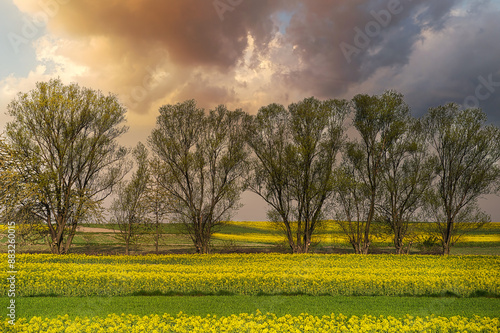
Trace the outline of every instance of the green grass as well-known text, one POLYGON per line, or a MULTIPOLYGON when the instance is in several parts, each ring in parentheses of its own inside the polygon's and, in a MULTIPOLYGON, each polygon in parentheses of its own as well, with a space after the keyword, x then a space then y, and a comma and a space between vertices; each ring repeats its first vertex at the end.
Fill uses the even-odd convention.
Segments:
MULTIPOLYGON (((126 252, 123 243, 113 232, 103 233, 77 232, 70 251, 74 253, 105 254, 122 254, 126 252)), ((470 235, 476 235, 491 236, 488 241, 478 242, 459 241, 451 250, 452 255, 500 255, 500 223, 491 223, 478 230, 471 231, 470 235), (498 241, 494 240, 496 235, 498 241)), ((290 252, 289 247, 283 242, 276 243, 256 242, 240 239, 235 241, 213 237, 212 242, 212 252, 290 252)), ((182 234, 182 226, 174 223, 161 224, 160 253, 194 253, 194 247, 188 236, 182 234)), ((353 249, 345 240, 339 241, 338 239, 341 233, 336 224, 329 222, 317 230, 317 236, 322 236, 314 239, 315 245, 311 250, 312 252, 333 253, 353 253, 353 249), (332 235, 337 235, 336 241, 332 242, 332 235), (322 240, 316 244, 317 239, 322 240)), ((247 224, 239 222, 234 224, 227 224, 220 229, 220 234, 235 234, 239 235, 254 234, 280 234, 279 230, 269 230, 264 221, 261 229, 257 223, 247 224)), ((153 234, 148 234, 143 236, 137 245, 130 250, 132 254, 155 253, 153 234)), ((394 247, 390 241, 381 241, 374 238, 370 249, 371 253, 394 253, 394 247)), ((36 244, 20 244, 17 253, 28 252, 49 252, 49 247, 41 240, 36 244)), ((411 250, 411 254, 428 253, 439 253, 439 244, 436 244, 436 250, 423 249, 419 244, 414 244, 411 250)), ((82 224, 83 227, 117 229, 117 225, 111 224, 82 224)), ((5 238, 0 240, 0 252, 6 253, 5 238)), ((424 223, 416 222, 417 227, 424 223)))
MULTIPOLYGON (((112 313, 141 315, 160 314, 166 313, 175 314, 182 312, 187 314, 204 316, 208 314, 214 314, 219 316, 243 313, 254 313, 257 309, 264 313, 269 312, 282 316, 287 314, 298 315, 305 313, 318 316, 342 313, 347 316, 368 314, 376 316, 382 315, 387 316, 402 317, 407 314, 424 317, 432 314, 449 317, 456 315, 471 317, 475 315, 493 317, 498 317, 500 310, 500 300, 496 298, 437 298, 431 297, 343 296, 202 296, 129 296, 125 297, 18 297, 16 301, 18 317, 30 318, 36 316, 52 318, 62 314, 67 314, 72 318, 79 316, 105 316, 112 313)), ((2 305, 7 304, 8 298, 2 297, 2 305)))

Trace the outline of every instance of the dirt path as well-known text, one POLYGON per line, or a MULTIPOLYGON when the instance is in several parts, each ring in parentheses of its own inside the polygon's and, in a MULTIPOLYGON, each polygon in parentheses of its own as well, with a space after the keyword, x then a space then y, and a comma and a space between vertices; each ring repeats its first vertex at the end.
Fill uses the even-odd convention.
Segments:
POLYGON ((116 230, 110 229, 101 228, 83 227, 77 227, 77 232, 97 233, 114 233, 115 231, 116 230))

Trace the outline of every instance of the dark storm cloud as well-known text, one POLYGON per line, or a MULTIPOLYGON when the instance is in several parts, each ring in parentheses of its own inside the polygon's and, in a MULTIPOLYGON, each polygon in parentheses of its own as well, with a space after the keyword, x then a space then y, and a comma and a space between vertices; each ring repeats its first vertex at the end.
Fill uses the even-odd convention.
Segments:
POLYGON ((247 46, 247 35, 251 34, 260 49, 265 49, 277 28, 271 20, 271 14, 281 7, 283 1, 268 0, 246 1, 200 1, 194 0, 172 1, 140 0, 120 0, 96 2, 92 0, 80 0, 61 7, 61 12, 51 24, 54 29, 58 28, 75 36, 102 35, 125 41, 131 48, 148 46, 153 47, 159 45, 164 46, 172 60, 178 64, 189 66, 205 65, 218 67, 222 69, 235 65, 247 46), (220 3, 227 6, 221 8, 220 3))
POLYGON ((302 10, 296 12, 287 31, 288 41, 294 45, 298 57, 304 60, 305 66, 302 70, 292 73, 288 79, 291 83, 321 96, 342 93, 352 84, 361 82, 367 79, 382 67, 396 67, 406 65, 417 42, 421 40, 423 29, 441 30, 444 25, 451 9, 458 2, 449 0, 441 1, 399 1, 395 0, 375 1, 360 0, 345 2, 341 5, 333 1, 324 0, 320 1, 303 2, 302 10))
POLYGON ((127 86, 130 93, 148 76, 147 67, 163 62, 160 57, 151 56, 153 49, 162 49, 165 55, 165 72, 170 73, 169 80, 143 99, 149 103, 159 96, 178 91, 173 96, 195 98, 208 103, 220 99, 217 104, 240 100, 244 92, 235 90, 235 69, 242 65, 257 68, 263 58, 275 64, 271 94, 280 102, 279 97, 290 94, 296 97, 313 95, 320 98, 339 97, 371 81, 370 88, 358 93, 379 93, 386 89, 402 90, 417 116, 423 114, 429 106, 435 106, 451 101, 463 104, 466 97, 477 98, 479 106, 487 110, 492 121, 499 121, 500 88, 494 85, 499 81, 500 29, 498 4, 492 1, 416 0, 358 0, 344 1, 322 0, 194 0, 172 1, 140 0, 113 0, 98 2, 91 0, 80 0, 61 5, 59 12, 49 23, 50 30, 62 36, 85 39, 91 36, 103 37, 111 46, 91 55, 82 52, 81 62, 92 68, 104 67, 103 63, 122 64, 123 72, 117 73, 113 84, 127 86), (282 48, 284 57, 265 58, 274 46, 280 32, 278 47, 282 48), (483 83, 481 77, 494 83, 482 91, 481 98, 476 97, 477 86, 483 83), (243 59, 250 42, 249 35, 253 41, 253 53, 251 59, 243 59), (387 72, 383 78, 376 76, 383 71, 387 72), (195 73, 206 73, 198 80, 195 73), (436 43, 431 49, 427 46, 432 42, 436 43), (373 92, 373 86, 380 87, 373 92))
POLYGON ((433 107, 449 102, 454 102, 467 107, 481 107, 487 114, 490 122, 500 125, 500 24, 498 18, 500 14, 499 8, 482 1, 479 5, 472 6, 467 10, 465 15, 450 19, 447 25, 445 38, 434 48, 427 51, 429 61, 427 65, 407 73, 411 77, 407 80, 412 82, 408 89, 407 100, 413 107, 417 116, 423 115, 429 107, 433 107))

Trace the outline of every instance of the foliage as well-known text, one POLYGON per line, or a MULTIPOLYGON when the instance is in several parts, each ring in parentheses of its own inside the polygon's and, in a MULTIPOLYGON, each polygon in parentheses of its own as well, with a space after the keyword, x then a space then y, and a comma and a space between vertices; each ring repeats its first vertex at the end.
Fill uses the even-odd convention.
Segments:
POLYGON ((113 187, 124 174, 121 162, 127 151, 116 143, 116 139, 127 130, 123 125, 125 110, 113 95, 105 96, 100 92, 85 88, 80 88, 77 84, 63 85, 59 79, 37 83, 36 88, 28 93, 21 93, 8 106, 8 112, 15 119, 7 124, 6 137, 15 157, 20 159, 15 165, 17 174, 34 189, 35 195, 23 196, 15 205, 29 208, 32 214, 43 221, 49 227, 50 247, 52 252, 61 254, 69 251, 78 223, 98 214, 101 202, 111 193, 113 187))
POLYGON ((424 194, 429 188, 433 179, 432 161, 429 155, 421 123, 412 118, 407 114, 399 124, 401 131, 383 157, 384 166, 381 175, 381 199, 378 205, 379 218, 389 226, 394 237, 394 244, 397 253, 402 254, 404 249, 408 252, 415 239, 415 230, 411 230, 412 221, 418 220, 417 211, 423 206, 424 194))
POLYGON ((491 219, 477 207, 477 201, 480 196, 492 193, 498 193, 500 178, 500 128, 490 125, 485 125, 486 116, 480 109, 469 109, 461 110, 457 104, 448 104, 430 109, 424 120, 424 125, 428 132, 430 145, 435 152, 434 166, 437 178, 433 188, 428 193, 426 198, 428 215, 436 222, 436 228, 440 238, 444 254, 449 254, 450 248, 466 230, 477 228, 491 219))
POLYGON ((237 207, 240 195, 246 186, 241 179, 247 172, 247 152, 242 131, 243 111, 230 111, 221 105, 205 114, 203 109, 197 108, 194 99, 180 104, 161 106, 157 124, 149 139, 149 143, 155 155, 154 171, 159 177, 159 184, 167 194, 171 201, 171 212, 177 222, 183 223, 198 253, 208 253, 211 236, 224 221, 229 220, 229 214, 237 207))
POLYGON ((409 107, 404 101, 402 95, 393 91, 387 91, 380 95, 371 96, 359 94, 354 97, 352 101, 355 112, 354 117, 354 126, 361 137, 361 141, 350 141, 345 152, 345 161, 343 170, 340 174, 342 187, 338 191, 340 195, 339 209, 349 222, 349 229, 344 230, 357 253, 367 254, 371 243, 370 236, 370 227, 376 216, 376 207, 380 200, 382 177, 386 167, 384 160, 396 141, 405 133, 409 112, 409 107), (349 193, 349 186, 355 187, 355 193, 349 193))
POLYGON ((261 108, 256 117, 247 119, 247 140, 255 155, 253 162, 254 175, 249 180, 249 188, 263 198, 272 208, 269 215, 273 220, 280 222, 289 245, 293 253, 308 253, 312 240, 312 236, 319 223, 324 219, 324 204, 331 195, 334 188, 333 175, 336 157, 343 143, 344 137, 343 122, 348 110, 348 103, 343 100, 329 100, 321 102, 314 98, 307 98, 300 102, 289 105, 287 111, 283 106, 274 104, 261 108))

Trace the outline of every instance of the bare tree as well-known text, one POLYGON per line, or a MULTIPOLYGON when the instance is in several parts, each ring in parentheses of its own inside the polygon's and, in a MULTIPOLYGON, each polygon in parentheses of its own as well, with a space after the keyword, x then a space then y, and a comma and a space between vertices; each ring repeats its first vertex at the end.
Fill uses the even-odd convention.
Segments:
POLYGON ((140 141, 132 152, 136 163, 136 170, 132 176, 131 180, 118 187, 117 197, 113 202, 111 208, 113 215, 112 222, 117 223, 119 232, 116 236, 125 242, 126 255, 129 254, 131 244, 135 244, 146 230, 148 222, 148 209, 146 201, 146 196, 147 188, 150 177, 148 153, 146 148, 140 141))
POLYGON ((80 88, 77 84, 63 85, 60 80, 52 80, 46 83, 37 83, 36 89, 26 93, 21 93, 8 106, 8 112, 15 119, 7 125, 6 137, 17 158, 22 159, 21 168, 16 171, 37 188, 35 195, 25 199, 20 204, 29 207, 34 215, 43 220, 49 230, 51 253, 63 254, 69 251, 78 223, 85 219, 100 214, 100 204, 111 192, 114 186, 125 174, 123 159, 128 151, 116 143, 116 139, 128 129, 123 124, 125 111, 114 95, 105 96, 100 92, 85 88, 80 88))
POLYGON ((488 222, 490 218, 477 207, 477 201, 482 195, 498 193, 500 178, 500 129, 493 125, 485 125, 486 115, 479 109, 470 109, 460 110, 459 106, 453 103, 430 109, 424 120, 424 125, 429 135, 429 142, 435 154, 435 169, 437 176, 435 184, 427 197, 428 211, 436 223, 441 239, 443 254, 449 254, 451 245, 456 241, 462 232, 488 222))
POLYGON ((255 159, 252 163, 254 173, 249 182, 249 188, 264 199, 271 207, 270 216, 279 218, 289 245, 293 253, 307 253, 310 247, 313 233, 324 217, 323 207, 334 189, 333 176, 336 156, 342 146, 344 138, 343 122, 348 111, 348 102, 341 100, 320 101, 314 98, 307 98, 300 102, 290 105, 287 110, 281 105, 273 104, 260 109, 257 117, 248 117, 247 140, 255 155, 255 159))
POLYGON ((368 187, 364 183, 360 182, 356 175, 356 171, 352 164, 346 163, 345 160, 343 164, 336 174, 335 185, 335 193, 332 201, 335 212, 336 210, 335 220, 347 238, 347 240, 353 248, 356 254, 362 254, 365 231, 369 209, 370 192, 368 187))
POLYGON ((160 182, 161 177, 160 176, 161 172, 156 172, 153 170, 161 170, 152 161, 151 168, 150 181, 146 191, 144 203, 146 205, 154 231, 154 242, 156 255, 159 253, 159 243, 162 232, 161 227, 166 217, 170 214, 173 200, 172 200, 167 192, 161 187, 160 182))
POLYGON ((226 221, 230 218, 230 214, 237 206, 241 194, 245 187, 243 177, 247 172, 247 151, 242 133, 242 121, 244 113, 240 111, 230 111, 224 106, 220 105, 206 115, 203 109, 197 108, 194 99, 174 105, 161 106, 156 128, 148 139, 157 161, 160 184, 172 200, 172 214, 178 222, 182 223, 193 242, 198 253, 209 253, 212 234, 226 221))

